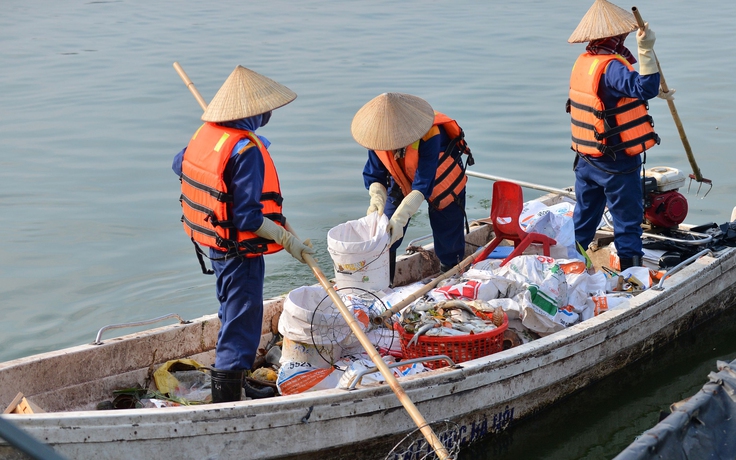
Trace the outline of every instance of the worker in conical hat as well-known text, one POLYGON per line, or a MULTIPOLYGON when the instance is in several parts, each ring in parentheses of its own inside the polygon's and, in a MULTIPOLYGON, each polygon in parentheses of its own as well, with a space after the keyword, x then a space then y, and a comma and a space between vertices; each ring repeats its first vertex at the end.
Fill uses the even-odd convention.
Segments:
POLYGON ((280 185, 273 161, 268 150, 270 143, 265 137, 256 134, 257 129, 267 124, 274 109, 284 106, 296 98, 296 94, 287 87, 242 66, 237 66, 216 94, 201 117, 205 122, 194 134, 185 148, 174 157, 173 170, 181 179, 182 224, 193 244, 203 273, 216 274, 216 292, 220 305, 218 315, 221 325, 216 346, 215 367, 213 374, 213 403, 240 399, 240 391, 224 392, 214 380, 243 380, 246 395, 255 398, 273 395, 273 389, 255 389, 244 381, 244 371, 252 368, 261 337, 263 309, 264 255, 285 249, 300 262, 304 262, 303 254, 315 252, 286 230, 280 185), (210 258, 213 270, 207 270, 204 257, 210 258), (210 250, 206 254, 201 246, 210 250))
POLYGON ((355 115, 351 127, 352 136, 359 144, 368 149, 368 158, 363 171, 364 183, 369 192, 370 204, 367 213, 385 213, 389 218, 390 246, 390 273, 393 282, 397 249, 400 245, 409 222, 424 201, 428 201, 428 215, 434 238, 434 247, 442 271, 448 270, 464 259, 465 241, 464 237, 465 211, 465 186, 467 179, 461 154, 468 154, 468 164, 472 164, 472 158, 464 138, 464 133, 455 120, 433 110, 429 103, 416 96, 400 93, 384 93, 367 102, 355 115))
POLYGON ((672 98, 673 90, 666 94, 660 91, 660 77, 653 50, 655 35, 648 25, 636 33, 639 68, 638 73, 633 66, 637 61, 624 44, 628 34, 639 29, 633 14, 605 0, 596 0, 569 39, 570 43, 587 43, 586 51, 578 57, 571 74, 567 111, 571 114, 572 148, 576 153, 574 168, 576 177, 575 190, 577 202, 573 216, 576 239, 585 250, 593 239, 607 204, 613 220, 615 237, 614 241, 622 269, 641 265, 642 249, 643 194, 640 173, 642 166, 642 153, 661 141, 654 131, 646 100, 656 97, 672 98))

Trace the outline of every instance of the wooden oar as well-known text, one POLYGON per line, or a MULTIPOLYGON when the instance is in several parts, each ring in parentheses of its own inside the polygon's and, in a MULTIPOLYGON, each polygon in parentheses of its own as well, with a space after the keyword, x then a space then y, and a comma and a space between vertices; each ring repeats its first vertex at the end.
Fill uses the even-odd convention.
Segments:
MULTIPOLYGON (((673 100, 666 99, 668 106, 672 115, 693 172, 689 177, 700 183, 705 183, 710 185, 710 187, 703 197, 704 198, 712 188, 712 181, 703 177, 694 157, 691 147, 684 130, 681 120, 677 111, 673 100)), ((655 52, 654 56, 660 76, 660 85, 663 92, 669 92, 659 61, 655 52)), ((638 9, 634 6, 632 10, 640 30, 645 30, 645 23, 638 9)), ((698 194, 701 188, 698 187, 698 194)))
MULTIPOLYGON (((373 345, 360 327, 358 322, 329 282, 312 256, 308 254, 303 254, 304 260, 311 269, 319 282, 328 294, 350 328, 373 362, 421 432, 438 457, 442 460, 451 459, 450 454, 419 411, 404 391, 373 345)), ((176 61, 173 66, 199 103, 203 110, 207 109, 207 104, 180 65, 176 61)), ((287 221, 285 228, 297 238, 299 238, 287 221)))

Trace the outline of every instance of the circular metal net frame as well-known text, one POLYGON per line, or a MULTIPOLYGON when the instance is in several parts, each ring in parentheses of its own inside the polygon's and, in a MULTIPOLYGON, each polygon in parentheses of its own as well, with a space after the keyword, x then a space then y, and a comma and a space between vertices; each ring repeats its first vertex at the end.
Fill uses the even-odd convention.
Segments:
MULTIPOLYGON (((387 355, 393 347, 394 340, 398 340, 395 335, 393 322, 392 318, 382 318, 378 325, 374 324, 374 318, 378 318, 387 308, 381 299, 370 291, 355 287, 343 287, 336 290, 346 307, 353 313, 358 312, 357 321, 366 326, 364 332, 370 337, 381 357, 387 355)), ((341 351, 348 344, 359 346, 358 342, 344 318, 329 296, 325 296, 315 308, 311 321, 311 331, 312 343, 322 359, 334 367, 337 356, 333 356, 335 351, 341 351)))
MULTIPOLYGON (((408 434, 385 456, 385 460, 402 460, 406 459, 419 460, 431 460, 439 458, 436 453, 426 440, 419 428, 416 428, 408 434)), ((449 459, 457 459, 460 448, 461 434, 460 425, 449 420, 441 420, 427 423, 437 436, 449 454, 449 459)))

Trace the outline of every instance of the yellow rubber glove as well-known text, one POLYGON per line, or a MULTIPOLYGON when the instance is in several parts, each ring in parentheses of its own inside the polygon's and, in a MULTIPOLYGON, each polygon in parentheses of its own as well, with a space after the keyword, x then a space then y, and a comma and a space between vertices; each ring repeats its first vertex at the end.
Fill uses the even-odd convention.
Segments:
POLYGON ((389 222, 389 232, 391 237, 390 246, 403 237, 404 232, 404 228, 407 224, 409 220, 417 211, 425 199, 424 195, 419 190, 413 190, 403 199, 391 218, 389 222))
POLYGON ((374 212, 378 212, 380 215, 384 213, 385 204, 387 199, 387 191, 384 185, 377 182, 375 182, 370 185, 369 189, 370 203, 366 213, 367 216, 374 212))
POLYGON ((277 225, 270 219, 264 218, 261 226, 254 232, 259 236, 272 240, 279 244, 296 259, 301 262, 305 263, 302 253, 311 254, 315 253, 314 249, 298 240, 294 235, 286 230, 282 227, 277 225))
POLYGON ((638 46, 639 74, 642 75, 651 75, 659 72, 653 48, 656 38, 655 34, 649 27, 648 23, 645 23, 645 27, 644 31, 638 29, 636 37, 638 46))

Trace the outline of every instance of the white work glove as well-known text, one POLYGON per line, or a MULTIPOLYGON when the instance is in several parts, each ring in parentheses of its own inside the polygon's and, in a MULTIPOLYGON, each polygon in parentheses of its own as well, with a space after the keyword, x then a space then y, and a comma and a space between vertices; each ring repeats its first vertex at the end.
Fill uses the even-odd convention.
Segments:
POLYGON ((291 233, 282 227, 277 225, 271 219, 264 218, 261 226, 255 232, 258 236, 272 240, 279 244, 296 259, 304 264, 305 262, 302 254, 313 254, 316 252, 311 247, 306 245, 300 241, 291 233))
POLYGON ((425 199, 423 194, 419 190, 414 190, 405 197, 403 199, 391 218, 389 222, 390 246, 403 237, 404 229, 410 219, 417 211, 425 199))
POLYGON ((385 204, 387 199, 387 191, 384 185, 377 182, 375 182, 370 185, 369 189, 370 203, 366 213, 367 216, 374 212, 378 212, 380 215, 384 213, 385 204))
POLYGON ((656 38, 655 34, 649 27, 648 23, 645 23, 645 28, 643 32, 640 28, 637 32, 636 37, 638 46, 639 74, 642 75, 651 75, 659 72, 653 48, 656 38))
POLYGON ((657 97, 667 100, 674 100, 674 93, 677 91, 674 89, 669 89, 668 92, 664 92, 660 87, 657 97))

